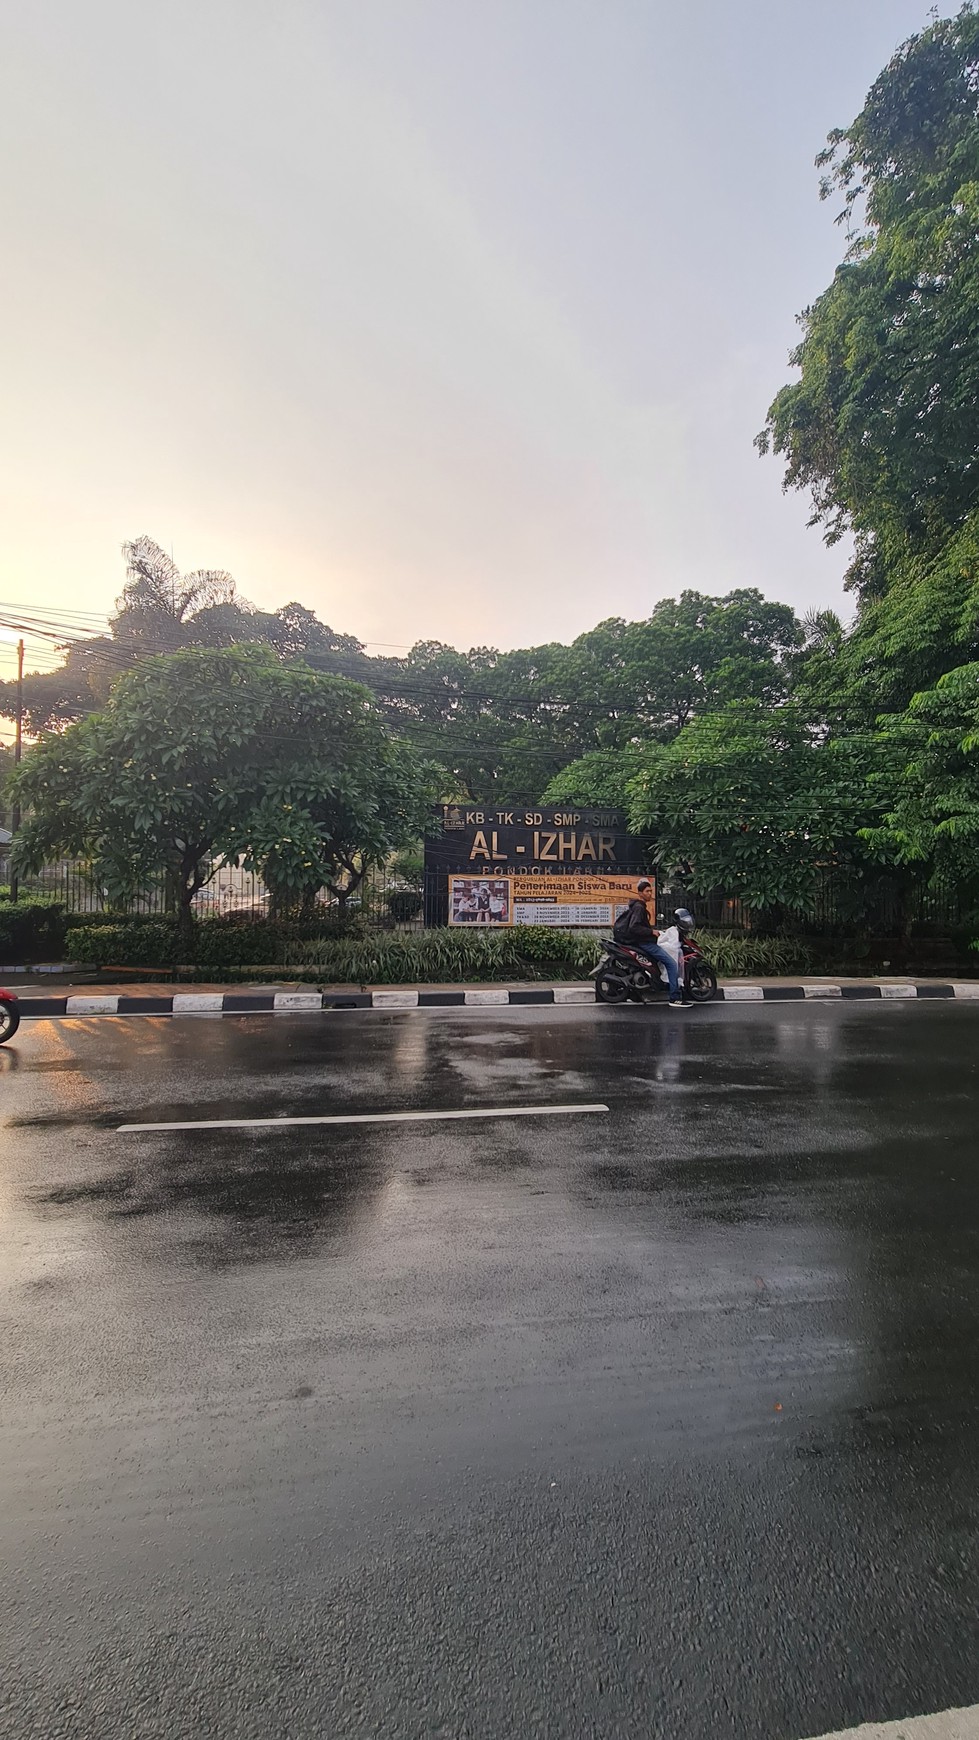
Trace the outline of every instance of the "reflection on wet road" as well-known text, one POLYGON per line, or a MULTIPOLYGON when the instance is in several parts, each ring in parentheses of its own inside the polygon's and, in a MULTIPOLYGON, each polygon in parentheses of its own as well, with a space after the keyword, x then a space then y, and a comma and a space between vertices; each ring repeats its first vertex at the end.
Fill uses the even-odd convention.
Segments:
POLYGON ((0 1588, 4 1735, 495 1736, 753 1736, 782 1740, 979 1700, 979 1505, 974 1449, 979 1421, 979 1171, 975 1133, 979 1007, 931 1004, 717 1007, 672 1020, 665 1011, 491 1010, 355 1016, 36 1024, 0 1055, 0 1535, 8 1574, 0 1588), (606 1103, 609 1115, 336 1126, 281 1124, 298 1116, 606 1103), (117 1133, 119 1124, 272 1118, 264 1127, 117 1133))

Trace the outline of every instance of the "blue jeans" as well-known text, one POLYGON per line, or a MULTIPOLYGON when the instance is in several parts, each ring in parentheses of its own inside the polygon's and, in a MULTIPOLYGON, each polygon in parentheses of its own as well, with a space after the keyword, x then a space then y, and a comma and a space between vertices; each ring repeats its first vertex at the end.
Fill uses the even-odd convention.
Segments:
POLYGON ((670 1000, 678 1000, 680 995, 678 967, 674 957, 656 943, 638 943, 633 946, 653 960, 661 963, 666 967, 668 976, 670 1000))

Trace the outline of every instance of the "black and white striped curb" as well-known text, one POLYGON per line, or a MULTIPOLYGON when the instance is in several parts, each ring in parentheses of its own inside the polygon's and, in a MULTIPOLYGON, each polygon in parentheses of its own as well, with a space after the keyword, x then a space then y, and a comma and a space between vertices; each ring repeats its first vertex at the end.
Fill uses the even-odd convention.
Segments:
MULTIPOLYGON (((393 1011, 420 1008, 550 1005, 565 1006, 596 1002, 592 986, 560 985, 548 987, 507 988, 479 987, 439 990, 381 989, 361 992, 299 991, 177 993, 141 996, 80 994, 20 998, 19 1007, 23 1019, 97 1016, 292 1013, 368 1009, 393 1011)), ((732 1003, 827 1000, 864 1000, 979 999, 979 980, 965 983, 906 983, 888 982, 755 985, 730 983, 718 989, 716 1000, 732 1003)))

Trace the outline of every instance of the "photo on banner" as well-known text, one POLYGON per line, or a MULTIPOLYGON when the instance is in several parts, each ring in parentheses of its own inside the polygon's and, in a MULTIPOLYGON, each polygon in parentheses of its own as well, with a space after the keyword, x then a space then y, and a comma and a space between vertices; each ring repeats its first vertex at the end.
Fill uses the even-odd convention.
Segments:
POLYGON ((450 876, 449 925, 509 926, 512 922, 512 884, 510 878, 495 878, 450 876))

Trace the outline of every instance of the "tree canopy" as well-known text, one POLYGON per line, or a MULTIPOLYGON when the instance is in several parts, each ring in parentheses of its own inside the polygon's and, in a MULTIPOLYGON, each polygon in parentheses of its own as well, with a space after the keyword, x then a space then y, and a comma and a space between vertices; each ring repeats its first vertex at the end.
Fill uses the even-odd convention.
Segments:
POLYGON ((887 722, 888 732, 902 765, 902 778, 896 786, 890 809, 878 827, 867 830, 867 839, 905 864, 924 867, 934 880, 946 878, 975 898, 979 897, 979 663, 971 663, 946 672, 934 687, 918 694, 905 714, 887 722))
POLYGON ((216 855, 249 858, 280 897, 310 895, 324 885, 345 895, 368 863, 419 836, 438 786, 430 769, 409 747, 392 743, 369 693, 359 685, 298 666, 286 667, 266 648, 242 647, 227 649, 195 649, 147 659, 117 682, 104 708, 44 741, 30 753, 14 783, 28 814, 18 842, 17 860, 25 872, 62 853, 89 857, 112 900, 123 901, 146 879, 161 873, 169 879, 185 923, 195 895, 210 876, 216 855))
POLYGON ((649 766, 634 776, 628 788, 632 826, 656 840, 661 863, 672 873, 694 877, 699 888, 721 887, 736 892, 751 908, 799 913, 810 911, 819 876, 831 870, 843 885, 848 878, 857 880, 886 853, 883 841, 864 841, 861 832, 869 818, 879 816, 892 794, 894 756, 863 738, 841 737, 820 742, 794 704, 775 710, 747 700, 692 721, 672 744, 655 754, 649 766))
POLYGON ((979 16, 971 4, 907 41, 876 80, 860 114, 849 127, 834 131, 822 156, 824 198, 839 197, 851 242, 832 283, 801 316, 803 338, 791 358, 801 378, 780 390, 759 443, 786 459, 786 487, 810 491, 814 516, 831 543, 852 530, 857 542, 849 580, 862 596, 880 595, 894 570, 921 552, 934 555, 979 506, 979 16))
MULTIPOLYGON (((156 651, 255 644, 266 646, 284 665, 299 660, 320 672, 349 678, 368 686, 394 735, 442 763, 448 797, 533 802, 567 763, 593 751, 617 749, 642 740, 669 741, 694 714, 742 695, 777 703, 785 694, 806 633, 790 609, 747 587, 713 598, 691 590, 658 602, 644 622, 611 618, 571 642, 505 651, 481 646, 464 652, 439 642, 420 641, 403 657, 369 656, 355 636, 338 633, 296 602, 270 613, 255 610, 240 598, 226 573, 181 576, 165 553, 145 537, 125 547, 128 579, 108 634, 71 643, 59 670, 27 676, 24 687, 25 721, 30 733, 57 730, 103 705, 118 675, 156 651)), ((13 684, 0 685, 0 715, 13 716, 16 700, 13 684)))

